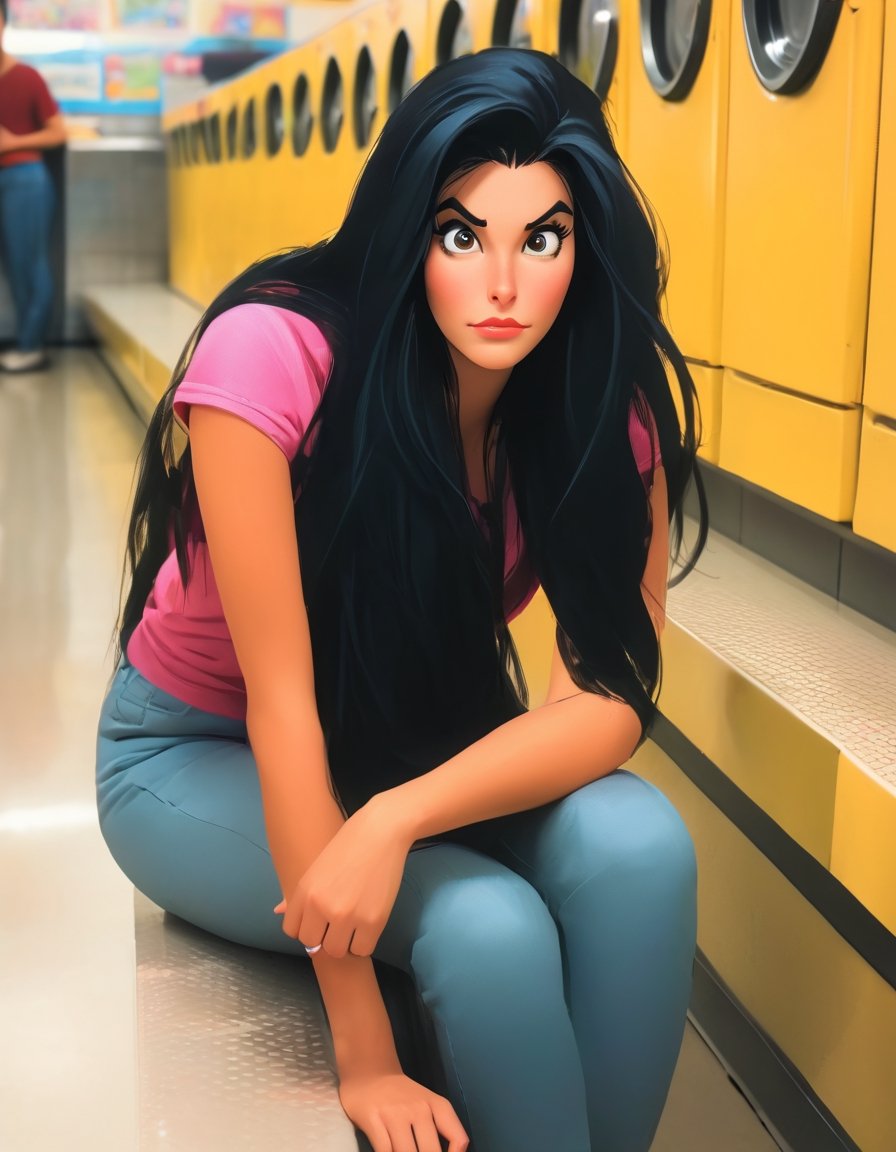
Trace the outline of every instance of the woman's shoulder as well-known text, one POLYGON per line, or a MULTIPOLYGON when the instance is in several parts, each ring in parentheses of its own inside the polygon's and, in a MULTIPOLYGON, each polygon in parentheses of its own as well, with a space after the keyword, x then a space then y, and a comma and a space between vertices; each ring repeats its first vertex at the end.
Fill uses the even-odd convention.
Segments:
POLYGON ((258 344, 261 340, 271 351, 283 353, 292 361, 297 351, 312 356, 320 366, 328 369, 332 361, 332 351, 324 333, 311 319, 299 312, 275 303, 249 302, 236 305, 224 311, 210 322, 196 346, 207 349, 210 344, 219 345, 229 351, 247 347, 258 349, 258 344))
POLYGON ((174 398, 174 413, 183 424, 188 424, 190 407, 196 404, 210 405, 237 414, 274 439, 291 460, 326 386, 333 358, 324 334, 310 319, 292 310, 265 303, 243 303, 230 308, 213 319, 200 336, 174 398))
POLYGON ((33 66, 19 59, 13 59, 8 67, 0 75, 13 77, 16 84, 24 88, 36 88, 43 89, 47 87, 46 82, 40 72, 33 66))

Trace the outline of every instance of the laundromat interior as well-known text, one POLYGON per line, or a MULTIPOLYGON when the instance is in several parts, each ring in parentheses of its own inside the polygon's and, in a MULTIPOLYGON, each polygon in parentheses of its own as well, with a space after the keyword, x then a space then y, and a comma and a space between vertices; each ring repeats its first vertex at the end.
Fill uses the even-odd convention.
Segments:
MULTIPOLYGON (((96 716, 108 678, 134 463, 148 421, 203 310, 232 277, 263 255, 328 238, 338 229, 365 159, 392 110, 433 67, 502 44, 549 53, 602 96, 617 149, 658 222, 670 269, 664 316, 694 378, 702 416, 700 463, 709 502, 710 540, 693 573, 669 591, 659 721, 628 767, 659 787, 682 814, 698 851, 698 942, 687 1037, 654 1152, 892 1152, 896 1147, 896 11, 893 0, 379 0, 144 4, 145 20, 112 19, 113 0, 84 28, 23 26, 47 14, 26 0, 11 9, 5 48, 43 71, 67 118, 68 144, 46 158, 59 194, 53 254, 57 293, 49 373, 0 377, 0 821, 4 1063, 0 1145, 6 1151, 349 1152, 368 1147, 340 1110, 329 1033, 313 977, 277 956, 249 952, 168 917, 133 889, 106 852, 96 821, 93 774, 96 716), (137 53, 156 62, 152 93, 133 91, 128 111, 117 110, 108 83, 84 99, 89 69, 137 53)), ((554 621, 543 591, 512 625, 534 705, 546 695, 554 621)), ((12 339, 12 306, 0 288, 0 343, 12 339)), ((395 990, 393 1011, 407 1011, 407 989, 395 990)))

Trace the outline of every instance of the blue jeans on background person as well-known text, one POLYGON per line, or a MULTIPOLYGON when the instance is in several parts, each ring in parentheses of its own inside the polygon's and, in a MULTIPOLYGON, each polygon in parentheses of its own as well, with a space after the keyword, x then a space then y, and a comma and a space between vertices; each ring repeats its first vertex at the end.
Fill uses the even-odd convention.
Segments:
MULTIPOLYGON (((374 955, 410 974, 433 1021, 452 1103, 471 1138, 471 1152, 647 1152, 659 1122, 680 1049, 689 1003, 696 938, 696 864, 691 838, 676 810, 654 786, 620 769, 549 805, 496 821, 494 839, 485 852, 454 842, 430 843, 410 851, 398 898, 374 955)), ((294 954, 307 964, 302 944, 285 936, 272 909, 282 896, 266 841, 259 782, 244 723, 198 710, 161 691, 125 662, 117 671, 103 705, 98 732, 97 793, 101 829, 114 858, 136 887, 162 908, 216 935, 252 947, 294 954)))
POLYGON ((16 347, 25 353, 40 350, 46 346, 52 312, 54 291, 50 261, 50 239, 55 201, 55 194, 50 176, 42 161, 0 167, 0 242, 5 270, 17 316, 16 347))

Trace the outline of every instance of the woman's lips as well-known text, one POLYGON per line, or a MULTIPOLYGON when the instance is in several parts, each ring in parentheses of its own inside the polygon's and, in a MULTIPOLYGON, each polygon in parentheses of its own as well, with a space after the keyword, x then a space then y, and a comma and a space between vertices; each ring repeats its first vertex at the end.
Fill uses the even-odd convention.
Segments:
POLYGON ((507 340, 522 332, 528 327, 512 319, 491 318, 470 326, 485 337, 491 339, 507 340))

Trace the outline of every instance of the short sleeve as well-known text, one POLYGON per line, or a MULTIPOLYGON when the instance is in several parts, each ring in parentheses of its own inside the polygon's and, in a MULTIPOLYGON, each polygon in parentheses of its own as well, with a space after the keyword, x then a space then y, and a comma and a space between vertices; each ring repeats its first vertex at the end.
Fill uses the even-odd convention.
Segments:
POLYGON ((188 427, 190 407, 199 404, 228 411, 247 421, 275 442, 290 461, 295 455, 299 444, 318 405, 332 365, 332 353, 323 334, 310 320, 289 310, 272 305, 252 303, 235 306, 214 319, 200 337, 183 380, 175 392, 174 413, 188 427))
POLYGON ((34 101, 34 106, 37 116, 38 123, 42 126, 53 116, 57 115, 60 110, 59 105, 51 93, 43 77, 35 70, 33 79, 34 101))
POLYGON ((635 403, 630 406, 628 431, 632 450, 641 476, 649 475, 662 464, 657 429, 653 416, 645 402, 644 407, 648 414, 648 422, 645 423, 635 403))

